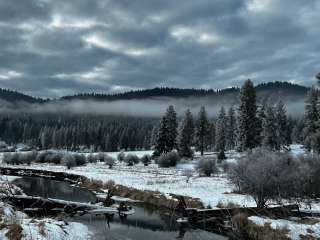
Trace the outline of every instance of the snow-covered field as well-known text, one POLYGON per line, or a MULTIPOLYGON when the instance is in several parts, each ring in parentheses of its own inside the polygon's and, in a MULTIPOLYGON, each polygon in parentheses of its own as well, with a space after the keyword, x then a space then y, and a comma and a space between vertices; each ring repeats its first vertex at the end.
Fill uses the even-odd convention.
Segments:
MULTIPOLYGON (((221 173, 211 177, 200 177, 198 173, 195 169, 197 163, 197 159, 192 161, 184 161, 180 163, 174 168, 161 168, 157 165, 153 163, 148 166, 144 166, 140 163, 133 166, 127 166, 125 163, 116 161, 116 163, 111 170, 110 168, 102 162, 94 163, 89 163, 84 166, 76 167, 67 171, 66 166, 47 164, 33 164, 24 168, 40 169, 54 171, 64 171, 88 177, 94 180, 100 180, 104 182, 111 180, 118 184, 142 190, 158 191, 166 195, 171 193, 200 199, 205 206, 211 206, 213 209, 219 202, 226 203, 231 202, 246 207, 257 206, 251 196, 233 193, 234 188, 227 178, 225 174, 221 173), (189 182, 188 183, 185 175, 186 169, 194 170, 189 182)), ((236 152, 228 152, 226 162, 234 162, 240 155, 236 152)), ((292 154, 301 154, 305 152, 300 145, 291 145, 292 154)), ((135 154, 140 157, 146 154, 152 154, 152 151, 136 151, 134 152, 126 152, 126 154, 130 153, 135 154)), ((107 153, 116 158, 119 152, 107 153)), ((196 156, 200 156, 197 152, 196 156)), ((22 165, 17 166, 22 168, 22 165)), ((210 154, 206 156, 211 157, 210 154)))
MULTIPOLYGON (((91 163, 68 170, 65 166, 48 164, 33 164, 29 166, 18 165, 19 168, 23 167, 27 168, 48 170, 53 171, 63 171, 80 175, 85 176, 94 180, 100 180, 104 182, 111 180, 118 184, 142 190, 147 190, 158 191, 167 196, 171 193, 187 196, 200 199, 205 206, 216 207, 218 203, 222 203, 226 204, 230 202, 246 207, 257 206, 251 196, 234 193, 234 188, 223 172, 211 177, 204 177, 199 175, 195 168, 197 161, 196 159, 192 161, 183 161, 173 168, 161 168, 157 165, 153 163, 146 167, 142 163, 132 166, 127 166, 125 163, 116 161, 116 163, 111 170, 110 168, 102 162, 95 163, 91 163), (193 174, 187 183, 186 170, 193 170, 193 174)), ((255 217, 249 219, 259 225, 263 225, 266 222, 271 222, 271 227, 278 228, 286 226, 292 239, 299 239, 299 234, 303 234, 311 228, 315 236, 320 236, 320 224, 308 225, 286 220, 274 220, 255 217)), ((227 154, 227 162, 235 162, 240 154, 232 151, 227 154)), ((292 153, 295 155, 304 153, 303 147, 296 145, 291 145, 292 153)), ((151 154, 151 151, 143 151, 139 152, 130 152, 140 157, 146 154, 151 154)), ((315 210, 320 210, 320 204, 316 203, 312 205, 315 210)), ((116 158, 119 152, 107 153, 116 158)), ((77 229, 78 225, 71 225, 68 227, 77 229)), ((35 228, 35 225, 29 224, 30 228, 35 228)), ((54 225, 60 225, 54 222, 49 226, 54 225)), ((209 153, 206 157, 210 157, 209 153)), ((88 229, 82 228, 86 231, 88 229)))

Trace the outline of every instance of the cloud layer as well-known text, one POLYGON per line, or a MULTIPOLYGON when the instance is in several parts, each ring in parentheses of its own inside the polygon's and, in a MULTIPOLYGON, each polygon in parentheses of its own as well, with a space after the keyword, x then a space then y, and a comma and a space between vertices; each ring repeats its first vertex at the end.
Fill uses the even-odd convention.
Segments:
POLYGON ((320 21, 320 1, 316 0, 196 0, 137 0, 31 0, 27 1, 13 0, 0 0, 0 87, 11 88, 36 96, 55 97, 80 92, 99 91, 110 92, 158 86, 220 88, 241 85, 244 79, 251 78, 255 83, 280 80, 309 85, 315 83, 314 76, 320 70, 320 29, 318 25, 320 21))

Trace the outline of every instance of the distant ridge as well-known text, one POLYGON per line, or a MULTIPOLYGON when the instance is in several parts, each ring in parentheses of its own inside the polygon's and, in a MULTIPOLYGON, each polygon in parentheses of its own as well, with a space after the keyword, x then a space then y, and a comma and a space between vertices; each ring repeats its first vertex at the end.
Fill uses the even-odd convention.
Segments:
POLYGON ((13 90, 0 88, 0 99, 4 100, 8 102, 14 103, 18 102, 35 103, 41 103, 46 101, 40 98, 36 98, 13 90))
MULTIPOLYGON (((87 100, 106 101, 127 100, 131 100, 135 99, 140 100, 150 98, 160 98, 164 97, 177 98, 183 98, 196 97, 194 98, 209 97, 214 99, 226 96, 236 101, 240 89, 235 87, 218 90, 208 89, 197 89, 193 88, 187 89, 163 87, 157 87, 152 89, 136 90, 120 93, 113 94, 93 93, 82 93, 63 97, 54 101, 69 100, 87 100)), ((259 98, 267 98, 275 100, 282 98, 290 99, 301 98, 305 98, 306 95, 310 88, 296 84, 294 84, 287 82, 269 82, 260 84, 255 87, 259 98)), ((49 101, 40 98, 36 98, 16 91, 0 88, 0 99, 13 103, 19 102, 34 103, 43 103, 49 101)))
MULTIPOLYGON (((193 88, 187 89, 177 88, 161 87, 157 87, 152 89, 137 90, 120 93, 113 94, 93 93, 82 93, 74 95, 69 96, 65 96, 60 99, 65 100, 91 100, 108 101, 123 100, 142 99, 160 97, 182 98, 193 97, 213 97, 213 98, 227 95, 229 96, 238 94, 240 89, 236 87, 221 89, 222 90, 204 89, 197 89, 193 88)), ((275 82, 262 83, 256 86, 257 95, 264 98, 272 96, 275 97, 275 94, 293 95, 298 96, 304 97, 311 88, 287 82, 280 82, 275 82)))

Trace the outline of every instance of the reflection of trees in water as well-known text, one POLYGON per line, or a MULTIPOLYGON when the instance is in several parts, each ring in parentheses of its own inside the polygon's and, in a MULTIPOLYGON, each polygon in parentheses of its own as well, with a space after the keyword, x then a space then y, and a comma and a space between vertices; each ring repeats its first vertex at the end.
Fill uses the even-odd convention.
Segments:
POLYGON ((91 192, 85 189, 80 188, 73 186, 66 182, 57 181, 43 178, 29 177, 25 177, 15 180, 14 182, 17 186, 21 187, 27 195, 38 196, 49 198, 55 198, 72 201, 86 202, 90 202, 90 201, 94 202, 96 198, 91 192))

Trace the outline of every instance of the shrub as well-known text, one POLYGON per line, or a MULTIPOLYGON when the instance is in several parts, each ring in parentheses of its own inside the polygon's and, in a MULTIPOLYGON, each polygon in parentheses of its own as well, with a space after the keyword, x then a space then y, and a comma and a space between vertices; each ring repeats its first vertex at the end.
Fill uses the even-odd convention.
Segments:
POLYGON ((86 163, 86 159, 84 155, 82 154, 74 154, 75 161, 77 166, 85 165, 86 163))
POLYGON ((97 161, 101 161, 100 162, 104 161, 104 158, 105 154, 101 152, 99 152, 96 157, 97 157, 97 161))
POLYGON ((19 162, 19 163, 26 164, 30 165, 33 160, 34 162, 37 156, 37 152, 33 151, 34 152, 20 153, 18 154, 19 162))
POLYGON ((23 236, 22 231, 23 233, 23 229, 20 224, 21 223, 15 222, 11 224, 10 223, 9 228, 5 235, 8 239, 13 240, 18 240, 22 239, 23 236))
POLYGON ((216 161, 215 159, 201 158, 198 163, 196 169, 200 172, 198 173, 204 174, 209 177, 212 174, 217 173, 218 170, 216 165, 216 161))
POLYGON ((96 163, 98 160, 98 156, 93 154, 89 154, 87 157, 87 162, 92 163, 96 163))
POLYGON ((142 156, 140 160, 144 165, 144 166, 148 166, 151 162, 151 156, 147 154, 146 154, 142 156))
POLYGON ((46 162, 56 164, 61 164, 62 156, 62 154, 60 153, 51 153, 47 155, 46 154, 45 160, 46 162))
POLYGON ((43 151, 38 153, 36 158, 35 161, 35 162, 40 163, 45 163, 46 161, 46 159, 47 155, 51 154, 47 151, 43 151))
POLYGON ((3 161, 7 164, 15 165, 20 164, 19 160, 19 156, 18 153, 5 153, 3 156, 3 161))
POLYGON ((184 169, 183 172, 183 176, 186 176, 186 183, 189 183, 190 178, 193 176, 193 170, 191 169, 184 169))
POLYGON ((104 161, 106 165, 108 165, 110 169, 112 168, 115 162, 115 159, 112 157, 108 155, 105 155, 104 157, 104 161))
MULTIPOLYGON (((251 195, 254 199, 258 207, 265 207, 267 201, 272 200, 282 201, 283 199, 298 198, 304 197, 310 193, 313 195, 320 192, 317 186, 318 190, 311 190, 310 182, 315 183, 318 175, 310 173, 315 166, 310 167, 309 164, 315 160, 307 160, 306 163, 302 160, 298 158, 293 158, 289 153, 274 152, 261 148, 252 150, 252 152, 241 158, 235 164, 231 165, 229 172, 229 178, 234 185, 238 187, 238 191, 251 195)), ((319 166, 318 170, 320 170, 320 163, 319 166)))
POLYGON ((138 156, 137 156, 133 154, 129 154, 125 156, 124 161, 125 162, 126 162, 128 166, 133 166, 135 164, 139 163, 139 159, 138 156))
POLYGON ((226 156, 224 151, 220 151, 217 157, 218 161, 221 162, 221 161, 226 159, 226 156))
POLYGON ((170 152, 161 154, 156 160, 156 163, 161 167, 171 167, 176 166, 176 164, 180 161, 180 157, 178 153, 176 151, 172 151, 170 152))
POLYGON ((72 154, 68 153, 66 154, 64 154, 62 158, 62 164, 66 166, 69 170, 70 169, 73 167, 77 166, 75 157, 72 154))
POLYGON ((125 157, 125 154, 122 150, 117 156, 117 160, 121 162, 124 161, 125 157))

